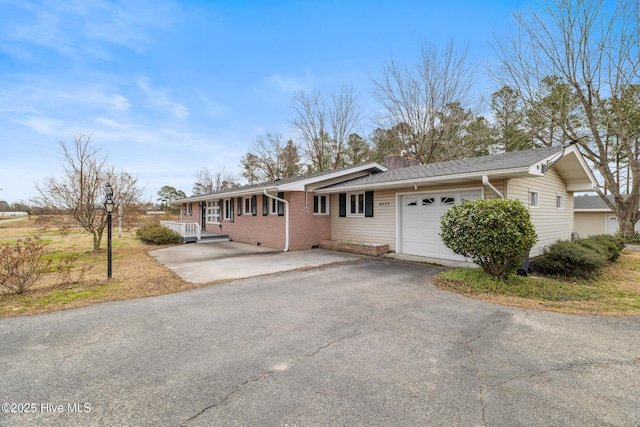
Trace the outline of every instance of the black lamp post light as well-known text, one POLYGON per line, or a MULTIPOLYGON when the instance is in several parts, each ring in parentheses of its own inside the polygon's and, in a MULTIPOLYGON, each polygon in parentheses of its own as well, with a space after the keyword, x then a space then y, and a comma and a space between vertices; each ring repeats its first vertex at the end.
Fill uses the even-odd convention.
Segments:
POLYGON ((110 279, 112 278, 112 213, 114 209, 115 205, 113 198, 113 190, 110 184, 108 182, 105 186, 105 199, 104 203, 105 211, 107 214, 107 278, 110 279))

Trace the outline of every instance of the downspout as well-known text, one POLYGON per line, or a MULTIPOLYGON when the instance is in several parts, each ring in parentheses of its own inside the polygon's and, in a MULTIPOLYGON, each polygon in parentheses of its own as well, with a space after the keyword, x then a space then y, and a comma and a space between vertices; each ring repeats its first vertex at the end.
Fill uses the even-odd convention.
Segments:
POLYGON ((504 199, 504 196, 501 192, 497 190, 497 188, 492 185, 489 181, 488 176, 484 175, 482 177, 482 182, 485 187, 489 187, 492 191, 502 199, 504 199))
POLYGON ((289 205, 289 202, 284 199, 274 196, 268 193, 266 189, 263 189, 263 193, 268 197, 277 201, 285 203, 285 219, 286 223, 285 228, 285 245, 284 252, 289 252, 290 230, 289 205))

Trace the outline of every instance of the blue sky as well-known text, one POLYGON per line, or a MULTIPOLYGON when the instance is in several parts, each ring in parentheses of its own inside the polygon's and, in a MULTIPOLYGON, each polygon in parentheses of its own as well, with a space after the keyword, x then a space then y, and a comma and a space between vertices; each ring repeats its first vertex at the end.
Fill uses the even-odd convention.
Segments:
MULTIPOLYGON (((155 201, 158 188, 169 184, 190 194, 196 171, 205 166, 239 174, 239 162, 254 138, 270 130, 290 137, 291 97, 296 90, 329 92, 351 84, 368 114, 378 108, 371 98, 372 78, 378 76, 384 62, 393 57, 397 62, 411 64, 418 59, 421 46, 426 43, 442 47, 452 38, 459 47, 469 44, 471 58, 488 67, 495 56, 489 45, 494 33, 501 34, 512 29, 512 11, 528 6, 526 0, 459 1, 270 1, 67 0, 63 1, 0 0, 0 199, 12 203, 36 196, 35 184, 47 176, 62 174, 60 141, 70 142, 78 133, 91 134, 111 165, 138 175, 139 183, 146 187, 146 198, 155 201)), ((488 95, 495 90, 488 78, 482 78, 478 86, 478 94, 488 95)), ((362 124, 361 134, 367 135, 375 125, 367 119, 362 124)))

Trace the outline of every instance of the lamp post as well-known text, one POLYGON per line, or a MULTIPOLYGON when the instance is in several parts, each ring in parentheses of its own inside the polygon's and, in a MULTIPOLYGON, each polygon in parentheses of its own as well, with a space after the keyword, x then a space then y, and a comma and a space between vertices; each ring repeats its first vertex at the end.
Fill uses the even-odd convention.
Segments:
POLYGON ((115 204, 113 200, 113 190, 110 184, 108 182, 105 186, 105 201, 104 203, 105 211, 107 214, 107 278, 110 279, 112 278, 112 213, 114 209, 115 204))

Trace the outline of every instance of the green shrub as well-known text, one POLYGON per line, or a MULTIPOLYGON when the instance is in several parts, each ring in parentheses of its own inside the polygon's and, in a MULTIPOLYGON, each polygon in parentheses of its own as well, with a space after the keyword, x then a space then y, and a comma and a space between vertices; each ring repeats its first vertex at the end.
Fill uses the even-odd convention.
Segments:
POLYGON ((582 245, 567 241, 559 241, 544 248, 543 253, 540 257, 535 258, 532 262, 535 270, 547 274, 551 274, 569 277, 579 277, 588 278, 597 270, 605 265, 607 260, 606 256, 582 245))
POLYGON ((605 249, 607 258, 610 261, 614 261, 618 259, 622 250, 626 246, 623 238, 605 234, 601 235, 596 235, 590 236, 584 239, 580 239, 576 242, 580 243, 582 241, 588 241, 593 242, 597 244, 601 247, 605 249))
POLYGON ((143 241, 147 243, 159 245, 164 244, 176 243, 180 242, 181 237, 178 233, 166 227, 159 224, 155 224, 148 224, 140 228, 136 231, 136 235, 143 241))
POLYGON ((572 242, 575 244, 591 250, 601 255, 607 260, 609 260, 609 252, 607 248, 603 244, 592 239, 586 238, 579 239, 572 242))
POLYGON ((503 278, 515 272, 520 266, 525 253, 536 243, 537 237, 529 215, 528 211, 520 201, 509 199, 496 199, 492 200, 482 200, 468 201, 455 205, 444 214, 441 220, 441 237, 446 246, 456 253, 472 259, 477 264, 488 274, 503 278))

